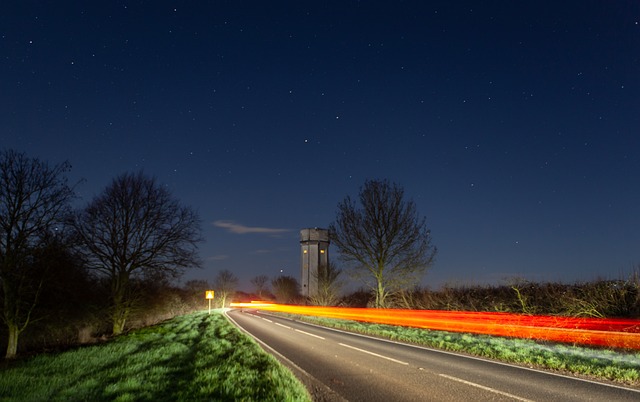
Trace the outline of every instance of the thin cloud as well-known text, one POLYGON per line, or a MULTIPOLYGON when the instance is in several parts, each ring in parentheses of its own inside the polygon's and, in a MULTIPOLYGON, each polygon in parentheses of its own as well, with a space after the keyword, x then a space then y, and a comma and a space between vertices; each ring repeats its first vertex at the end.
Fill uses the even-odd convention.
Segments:
POLYGON ((231 221, 217 220, 219 221, 212 222, 214 226, 226 229, 231 233, 240 234, 254 233, 267 234, 278 234, 291 231, 289 229, 275 228, 257 227, 253 227, 237 224, 231 221))

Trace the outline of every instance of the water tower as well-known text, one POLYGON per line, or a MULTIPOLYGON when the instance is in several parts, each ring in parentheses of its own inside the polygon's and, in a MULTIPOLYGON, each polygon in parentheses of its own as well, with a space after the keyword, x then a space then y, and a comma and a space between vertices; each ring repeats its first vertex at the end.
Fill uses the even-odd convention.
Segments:
POLYGON ((317 295, 318 291, 318 272, 320 267, 327 267, 329 262, 329 233, 327 229, 311 228, 300 230, 301 238, 300 242, 301 246, 301 292, 304 297, 311 297, 317 295))

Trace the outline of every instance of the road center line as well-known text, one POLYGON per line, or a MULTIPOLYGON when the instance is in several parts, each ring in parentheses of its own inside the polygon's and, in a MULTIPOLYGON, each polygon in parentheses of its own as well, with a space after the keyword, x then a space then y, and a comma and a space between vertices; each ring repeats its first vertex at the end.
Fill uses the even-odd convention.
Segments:
POLYGON ((408 365, 409 363, 398 360, 385 356, 369 351, 352 346, 341 343, 339 343, 339 345, 355 350, 368 354, 388 360, 399 364, 408 365))
POLYGON ((455 377, 443 374, 439 374, 439 376, 455 381, 468 385, 472 386, 491 392, 505 396, 511 398, 515 400, 526 402, 533 402, 531 400, 519 397, 518 396, 501 391, 475 383, 471 382, 455 377))
POLYGON ((262 317, 261 316, 262 319, 268 322, 272 323, 273 321, 269 319, 262 317))
POLYGON ((288 329, 292 329, 291 327, 284 325, 280 323, 277 322, 274 324, 288 329))
POLYGON ((325 340, 325 338, 321 336, 320 336, 297 329, 295 329, 295 331, 306 335, 314 337, 320 339, 325 340))

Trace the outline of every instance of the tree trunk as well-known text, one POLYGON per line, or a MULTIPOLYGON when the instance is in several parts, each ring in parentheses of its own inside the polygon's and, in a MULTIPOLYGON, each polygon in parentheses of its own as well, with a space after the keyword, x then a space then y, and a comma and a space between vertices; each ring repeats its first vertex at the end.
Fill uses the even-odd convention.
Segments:
POLYGON ((6 353, 5 358, 8 359, 12 359, 16 357, 17 353, 18 341, 20 333, 18 326, 10 322, 7 326, 9 331, 8 338, 8 344, 6 353))
POLYGON ((119 335, 123 332, 126 320, 124 317, 115 317, 114 315, 113 320, 112 335, 119 335))
POLYGON ((377 281, 376 302, 376 308, 385 308, 386 306, 386 300, 385 302, 386 294, 382 282, 380 278, 378 278, 377 281))
POLYGON ((129 283, 129 278, 125 269, 120 269, 120 272, 112 286, 113 309, 112 312, 112 335, 118 335, 123 332, 129 311, 129 301, 127 298, 129 283))
POLYGON ((20 333, 18 314, 19 309, 17 305, 16 305, 18 298, 15 293, 15 287, 11 286, 8 280, 2 280, 2 290, 4 298, 3 309, 4 307, 4 317, 2 317, 5 321, 8 332, 8 341, 5 359, 12 359, 16 357, 19 337, 20 333))
POLYGON ((113 323, 112 332, 113 335, 118 335, 122 333, 124 329, 126 321, 128 317, 129 309, 125 304, 126 302, 119 300, 114 304, 112 318, 113 323))

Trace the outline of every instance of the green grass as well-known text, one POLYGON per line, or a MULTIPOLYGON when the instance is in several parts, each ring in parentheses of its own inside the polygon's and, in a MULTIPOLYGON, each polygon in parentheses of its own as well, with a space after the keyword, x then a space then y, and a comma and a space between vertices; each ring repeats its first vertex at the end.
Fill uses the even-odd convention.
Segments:
POLYGON ((640 387, 640 353, 591 348, 552 343, 542 343, 527 339, 510 338, 439 331, 335 319, 295 315, 286 315, 293 318, 320 325, 384 338, 392 340, 416 344, 449 351, 464 353, 537 368, 542 368, 614 381, 640 387))
POLYGON ((235 328, 224 316, 217 312, 210 315, 205 312, 178 317, 159 325, 132 332, 104 344, 85 347, 57 354, 45 354, 14 363, 0 371, 0 401, 192 401, 196 400, 219 401, 309 401, 310 397, 304 387, 292 374, 258 346, 255 342, 235 328))

